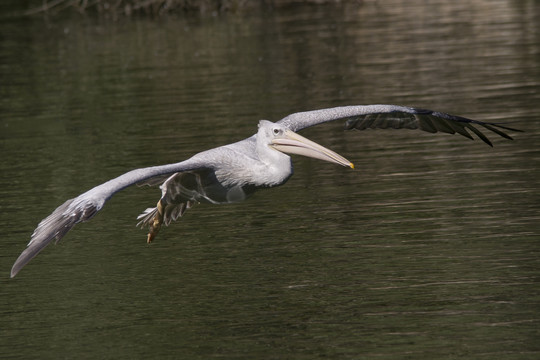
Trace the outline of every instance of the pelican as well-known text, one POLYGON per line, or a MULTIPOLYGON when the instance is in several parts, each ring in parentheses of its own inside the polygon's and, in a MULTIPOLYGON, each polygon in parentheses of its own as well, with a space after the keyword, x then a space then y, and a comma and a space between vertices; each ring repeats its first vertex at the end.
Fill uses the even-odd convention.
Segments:
POLYGON ((74 225, 91 219, 115 193, 133 184, 160 185, 161 197, 155 207, 148 208, 138 216, 138 226, 148 227, 147 243, 152 242, 163 224, 168 225, 182 216, 187 209, 200 202, 216 204, 232 203, 244 200, 255 191, 262 188, 270 188, 284 184, 294 174, 290 154, 301 155, 330 162, 347 167, 354 168, 353 164, 341 155, 299 135, 297 131, 319 124, 336 120, 345 121, 345 129, 418 129, 432 133, 441 132, 452 134, 457 133, 471 139, 470 131, 487 144, 493 146, 490 140, 476 127, 481 127, 507 139, 513 139, 503 131, 520 131, 499 124, 477 121, 436 111, 393 105, 360 105, 330 108, 291 114, 275 123, 265 120, 259 121, 257 133, 241 141, 200 152, 186 160, 172 164, 135 169, 95 187, 72 199, 67 200, 38 224, 27 247, 16 260, 11 271, 12 278, 33 258, 54 239, 58 242, 74 225))

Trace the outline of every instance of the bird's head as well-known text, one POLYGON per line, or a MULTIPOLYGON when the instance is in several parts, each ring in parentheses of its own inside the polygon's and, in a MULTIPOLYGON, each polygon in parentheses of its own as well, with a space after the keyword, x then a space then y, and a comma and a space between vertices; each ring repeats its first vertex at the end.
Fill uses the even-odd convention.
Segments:
POLYGON ((318 159, 339 164, 343 166, 354 168, 354 166, 351 162, 335 152, 320 145, 304 137, 299 135, 286 127, 282 125, 265 120, 259 121, 259 127, 257 135, 257 141, 262 144, 271 149, 277 151, 287 154, 295 154, 318 159))

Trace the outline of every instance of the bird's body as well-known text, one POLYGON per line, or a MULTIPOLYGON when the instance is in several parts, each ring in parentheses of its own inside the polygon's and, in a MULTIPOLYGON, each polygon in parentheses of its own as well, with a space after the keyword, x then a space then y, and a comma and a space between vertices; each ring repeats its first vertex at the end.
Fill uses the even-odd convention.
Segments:
POLYGON ((116 192, 134 184, 160 185, 162 195, 155 208, 147 208, 139 217, 139 225, 149 227, 148 242, 154 239, 162 224, 168 225, 196 203, 203 202, 218 204, 242 201, 257 189, 274 187, 285 183, 293 173, 291 158, 286 154, 298 154, 336 163, 345 166, 353 167, 352 163, 338 154, 294 133, 304 128, 337 119, 346 120, 346 129, 389 128, 398 128, 418 129, 430 132, 458 133, 471 139, 468 129, 489 145, 490 141, 474 125, 483 127, 503 137, 512 139, 500 129, 520 131, 492 123, 486 123, 443 113, 392 105, 368 105, 340 107, 292 114, 276 123, 261 120, 256 134, 244 140, 201 152, 186 160, 177 163, 133 170, 95 187, 73 199, 68 200, 40 223, 34 232, 27 247, 15 262, 11 272, 12 277, 54 239, 59 240, 76 224, 91 219, 116 192))
POLYGON ((159 229, 153 231, 152 227, 159 226, 163 223, 167 225, 178 218, 195 203, 204 202, 215 204, 223 204, 243 201, 257 189, 277 186, 286 182, 293 172, 292 163, 290 157, 280 152, 258 146, 257 137, 253 136, 242 141, 212 149, 199 153, 184 162, 184 165, 192 164, 193 169, 187 170, 162 177, 155 177, 143 183, 150 185, 161 185, 162 191, 162 197, 156 207, 147 209, 138 217, 139 221, 138 225, 151 227, 148 242, 152 241, 159 229), (152 225, 156 215, 163 217, 158 224, 152 225))

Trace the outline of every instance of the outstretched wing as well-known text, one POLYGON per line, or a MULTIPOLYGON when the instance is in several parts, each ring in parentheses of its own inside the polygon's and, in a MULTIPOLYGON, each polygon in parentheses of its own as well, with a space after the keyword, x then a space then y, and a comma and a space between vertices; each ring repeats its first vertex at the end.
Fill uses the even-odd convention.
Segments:
POLYGON ((391 128, 396 129, 418 129, 432 133, 441 132, 452 134, 458 133, 471 139, 473 138, 468 130, 475 134, 488 145, 493 146, 491 142, 477 127, 482 127, 504 138, 513 139, 501 130, 514 131, 522 131, 493 123, 489 123, 429 110, 393 105, 367 105, 363 106, 346 106, 296 113, 289 115, 278 122, 294 131, 296 131, 325 122, 336 120, 346 120, 345 129, 355 129, 362 130, 370 128, 374 129, 378 128, 383 129, 391 128))
POLYGON ((27 248, 20 255, 13 266, 11 272, 12 278, 33 258, 54 239, 58 242, 70 229, 78 223, 90 220, 115 193, 133 184, 144 182, 152 182, 151 178, 158 178, 178 172, 194 170, 207 167, 203 156, 197 159, 193 158, 179 163, 133 170, 93 188, 73 199, 67 200, 50 215, 41 221, 33 233, 27 248))

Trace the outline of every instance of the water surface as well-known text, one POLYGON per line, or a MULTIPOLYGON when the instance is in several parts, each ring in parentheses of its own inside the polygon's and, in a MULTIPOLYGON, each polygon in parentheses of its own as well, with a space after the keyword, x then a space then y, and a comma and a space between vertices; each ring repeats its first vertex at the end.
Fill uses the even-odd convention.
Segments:
POLYGON ((113 23, 85 17, 49 22, 40 19, 7 21, 0 25, 1 118, 0 227, 3 233, 0 260, 5 277, 0 286, 0 352, 7 358, 245 358, 250 359, 379 358, 486 358, 533 359, 539 357, 540 295, 539 121, 540 86, 538 6, 535 2, 504 1, 464 3, 390 1, 338 6, 297 6, 260 14, 125 20, 113 23), (277 120, 292 112, 343 105, 390 103, 432 108, 482 120, 506 122, 527 132, 514 134, 515 142, 491 136, 495 147, 455 136, 388 130, 343 133, 341 124, 325 124, 302 133, 344 155, 356 164, 355 171, 314 160, 295 157, 295 176, 283 187, 260 192, 242 204, 223 206, 197 205, 178 222, 161 231, 155 243, 147 247, 145 231, 135 228, 135 216, 159 199, 158 189, 132 187, 116 195, 91 222, 77 226, 60 244, 47 248, 11 281, 8 272, 39 221, 67 199, 133 168, 180 161, 201 150, 251 136, 259 119, 277 120))

